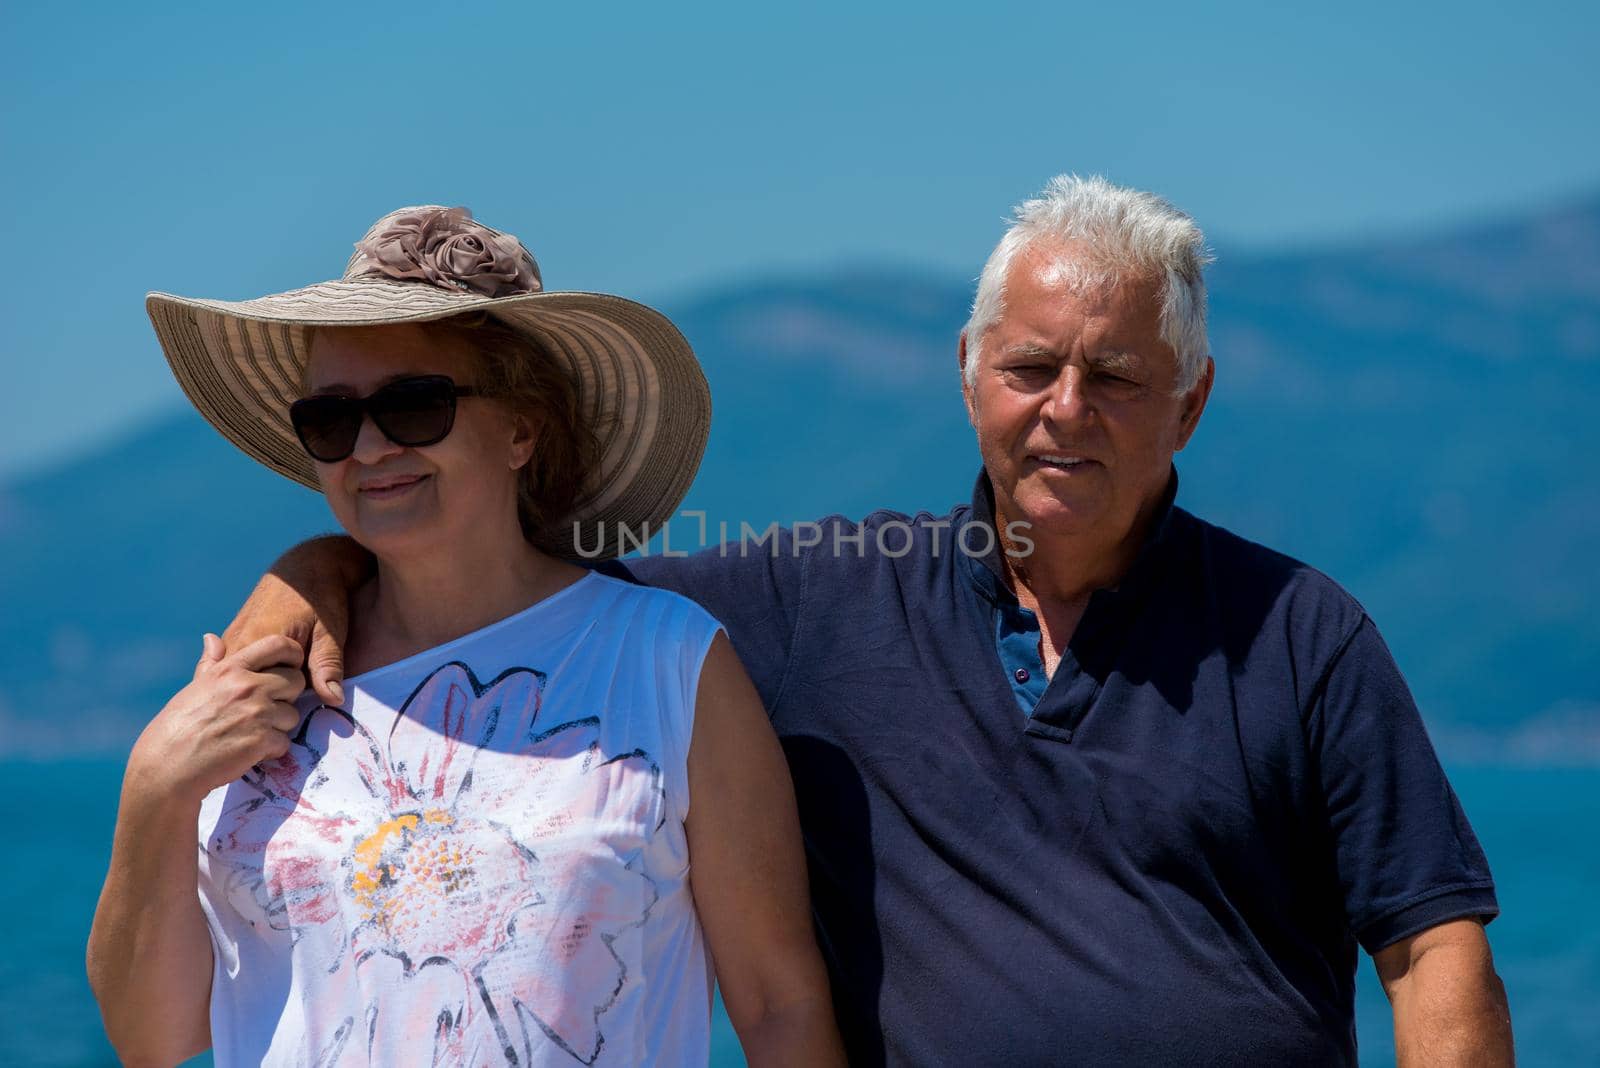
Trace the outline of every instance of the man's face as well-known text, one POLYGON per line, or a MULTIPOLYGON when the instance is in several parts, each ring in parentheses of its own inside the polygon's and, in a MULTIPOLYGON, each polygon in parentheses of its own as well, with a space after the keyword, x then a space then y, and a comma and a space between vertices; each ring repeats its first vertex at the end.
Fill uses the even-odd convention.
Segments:
MULTIPOLYGON (((1131 532, 1142 511, 1164 491, 1173 454, 1184 447, 1197 424, 1210 389, 1212 370, 1209 360, 1199 383, 1185 394, 1177 393, 1180 378, 1176 354, 1160 333, 1161 287, 1155 278, 1120 278, 1102 286, 1076 287, 1060 265, 1072 258, 1072 245, 1024 248, 1013 262, 1006 284, 1003 312, 983 339, 975 380, 963 390, 1002 522, 1031 522, 1037 534, 1094 535, 1117 541, 1131 532)), ((961 361, 965 367, 967 338, 962 340, 961 361)))

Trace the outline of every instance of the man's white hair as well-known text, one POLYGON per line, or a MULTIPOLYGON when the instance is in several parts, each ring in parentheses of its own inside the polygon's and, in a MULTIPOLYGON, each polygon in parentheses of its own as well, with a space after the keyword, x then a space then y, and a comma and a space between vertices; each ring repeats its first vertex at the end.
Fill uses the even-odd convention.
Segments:
POLYGON ((1077 289, 1133 278, 1154 277, 1162 281, 1161 334, 1177 353, 1180 392, 1197 384, 1209 355, 1203 266, 1211 261, 1201 230, 1189 216, 1156 195, 1111 184, 1100 176, 1084 178, 1071 174, 1054 177, 1039 196, 1016 206, 1011 224, 984 266, 966 331, 967 353, 965 376, 968 384, 974 383, 984 338, 1003 313, 1006 279, 1019 252, 1037 246, 1082 244, 1087 250, 1062 249, 1053 273, 1077 289))

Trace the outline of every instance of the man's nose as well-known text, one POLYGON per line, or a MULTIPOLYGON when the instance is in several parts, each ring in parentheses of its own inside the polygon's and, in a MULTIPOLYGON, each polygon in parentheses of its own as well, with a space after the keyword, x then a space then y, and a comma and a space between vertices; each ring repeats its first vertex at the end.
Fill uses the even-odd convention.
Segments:
POLYGON ((1069 364, 1064 364, 1052 386, 1042 414, 1048 421, 1065 425, 1080 424, 1093 419, 1095 410, 1086 389, 1087 379, 1082 368, 1069 364))
POLYGON ((370 414, 364 413, 352 457, 358 462, 370 465, 378 462, 403 448, 389 440, 375 424, 370 414))

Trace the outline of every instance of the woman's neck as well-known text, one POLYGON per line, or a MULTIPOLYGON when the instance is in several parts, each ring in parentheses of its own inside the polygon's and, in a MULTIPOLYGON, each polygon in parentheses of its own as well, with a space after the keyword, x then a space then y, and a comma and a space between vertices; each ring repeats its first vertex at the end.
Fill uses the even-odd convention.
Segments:
POLYGON ((489 544, 452 544, 449 549, 388 558, 377 553, 377 573, 353 595, 349 647, 346 652, 348 674, 358 674, 440 645, 521 611, 584 577, 586 570, 538 551, 520 537, 489 544))

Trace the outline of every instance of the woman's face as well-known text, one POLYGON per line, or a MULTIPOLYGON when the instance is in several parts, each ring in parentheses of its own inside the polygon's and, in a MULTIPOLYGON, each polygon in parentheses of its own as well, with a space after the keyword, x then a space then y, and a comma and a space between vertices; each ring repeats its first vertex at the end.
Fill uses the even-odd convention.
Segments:
MULTIPOLYGON (((430 446, 411 447, 394 444, 365 415, 352 456, 334 463, 313 462, 320 484, 337 520, 354 539, 379 556, 393 556, 479 542, 487 524, 504 524, 520 538, 516 506, 519 469, 529 461, 534 444, 528 419, 513 415, 500 401, 470 396, 457 398, 454 425, 444 439, 430 446)), ((314 334, 309 359, 307 395, 334 394, 365 398, 393 379, 442 373, 464 388, 479 386, 481 360, 468 344, 446 334, 431 334, 413 323, 384 326, 318 328, 314 334)))

